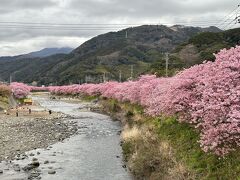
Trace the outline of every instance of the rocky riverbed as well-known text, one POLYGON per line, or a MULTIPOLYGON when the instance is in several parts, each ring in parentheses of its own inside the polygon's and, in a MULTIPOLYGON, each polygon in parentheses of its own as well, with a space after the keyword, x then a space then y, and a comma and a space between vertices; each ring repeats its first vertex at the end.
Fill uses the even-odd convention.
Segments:
POLYGON ((122 154, 120 144, 120 139, 119 134, 121 127, 119 122, 114 122, 107 116, 91 112, 91 107, 95 106, 88 103, 71 102, 67 102, 60 100, 52 100, 47 97, 35 97, 41 106, 47 109, 51 109, 53 114, 35 117, 22 112, 20 117, 15 117, 12 115, 0 115, 0 143, 3 148, 1 148, 0 177, 1 180, 24 180, 28 179, 65 180, 77 180, 81 179, 88 180, 98 180, 102 179, 107 180, 127 180, 131 178, 122 160, 122 154))
MULTIPOLYGON (((4 177, 7 179, 14 174, 14 171, 19 172, 22 170, 26 172, 31 171, 28 178, 32 178, 37 177, 35 169, 39 164, 38 159, 32 157, 40 154, 40 152, 30 153, 25 152, 39 148, 44 148, 49 150, 52 144, 63 141, 65 139, 76 133, 77 129, 77 126, 75 122, 72 122, 65 120, 70 118, 70 116, 59 113, 54 113, 50 115, 46 115, 46 113, 39 113, 38 111, 37 115, 33 115, 29 116, 24 115, 16 117, 11 114, 10 115, 0 114, 0 177, 7 176, 8 178, 4 177), (33 161, 29 163, 29 166, 22 167, 16 162, 24 159, 30 160, 32 159, 33 161)), ((18 173, 17 177, 22 177, 18 173)))
POLYGON ((0 160, 12 160, 17 154, 34 149, 39 148, 44 148, 51 144, 53 144, 56 142, 61 141, 69 137, 75 133, 77 129, 74 124, 70 124, 69 122, 63 120, 68 116, 60 114, 56 114, 49 117, 28 118, 26 117, 16 117, 4 115, 0 115, 0 160))

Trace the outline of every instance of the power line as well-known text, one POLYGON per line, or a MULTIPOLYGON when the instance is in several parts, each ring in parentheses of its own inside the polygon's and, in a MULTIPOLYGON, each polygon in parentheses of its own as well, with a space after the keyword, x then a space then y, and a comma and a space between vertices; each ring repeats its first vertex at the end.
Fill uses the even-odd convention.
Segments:
MULTIPOLYGON (((56 30, 73 31, 89 31, 94 30, 92 31, 101 30, 120 30, 124 28, 130 28, 126 26, 127 27, 56 27, 38 26, 13 26, 15 25, 1 26, 0 24, 0 28, 3 29, 13 29, 11 30, 20 29, 37 30, 56 30)), ((213 23, 206 24, 207 23, 203 24, 192 24, 190 25, 192 26, 211 26, 212 24, 213 23)), ((185 26, 187 26, 191 24, 186 24, 185 24, 185 26)), ((169 24, 165 24, 163 25, 167 25, 169 24)))
POLYGON ((229 22, 229 26, 228 24, 224 29, 224 30, 233 28, 238 22, 238 19, 237 18, 235 19, 230 23, 229 22))
POLYGON ((232 20, 233 16, 236 15, 240 6, 239 4, 236 8, 233 9, 235 10, 233 10, 226 16, 225 17, 220 23, 219 21, 219 25, 217 25, 220 29, 222 26, 223 30, 225 28, 224 24, 228 22, 226 21, 232 20))
MULTIPOLYGON (((74 29, 104 29, 119 28, 130 27, 134 27, 132 26, 123 25, 115 26, 102 26, 104 25, 98 26, 86 26, 88 25, 82 26, 60 26, 42 25, 25 25, 7 24, 1 25, 3 24, 0 25, 1 27, 12 28, 54 28, 52 29, 57 28, 74 29)), ((214 24, 211 22, 194 23, 192 22, 185 22, 185 25, 189 24, 189 25, 193 24, 204 25, 214 24)), ((139 24, 134 26, 150 25, 148 26, 154 25, 156 26, 160 24, 139 24)), ((170 25, 173 23, 165 23, 161 25, 170 25)), ((184 23, 180 23, 176 22, 176 24, 182 24, 184 23)))
POLYGON ((224 30, 226 30, 228 26, 232 24, 233 22, 235 24, 236 19, 233 19, 232 21, 227 24, 223 27, 221 28, 224 30))
POLYGON ((0 28, 3 29, 26 29, 39 30, 43 29, 41 30, 113 30, 122 28, 124 27, 55 27, 33 26, 1 26, 0 24, 0 28))
MULTIPOLYGON (((6 22, 0 22, 0 28, 7 29, 15 29, 19 28, 24 29, 36 29, 53 30, 57 29, 58 30, 106 30, 126 28, 131 27, 144 25, 142 24, 116 24, 106 24, 102 23, 96 24, 87 23, 83 24, 66 24, 48 23, 44 23, 24 22, 10 22, 4 21, 6 22)), ((215 21, 197 21, 191 20, 193 21, 189 21, 175 22, 174 24, 178 24, 191 25, 197 25, 202 26, 213 25, 215 21)), ((153 23, 151 24, 145 24, 148 25, 161 25, 158 23, 153 23)), ((165 25, 173 25, 173 24, 173 23, 162 23, 165 25)))
POLYGON ((237 16, 236 18, 236 22, 229 27, 229 29, 231 29, 238 24, 240 24, 240 16, 237 16))
MULTIPOLYGON (((238 23, 238 19, 239 17, 238 12, 239 14, 239 9, 238 9, 240 6, 239 4, 235 15, 237 16, 233 19, 232 20, 232 21, 225 26, 223 28, 225 31, 228 27, 231 28, 236 24, 238 23), (231 27, 229 27, 229 26, 230 26, 231 27)), ((231 16, 232 17, 234 14, 231 16)))
MULTIPOLYGON (((34 30, 36 29, 53 30, 57 29, 58 30, 75 30, 80 31, 85 30, 113 30, 128 27, 140 26, 144 24, 149 25, 160 25, 160 23, 149 23, 151 24, 143 23, 65 23, 45 22, 33 22, 13 21, 0 21, 0 28, 5 29, 15 29, 19 28, 24 29, 30 29, 34 30)), ((235 8, 219 22, 219 20, 196 20, 180 21, 172 23, 163 23, 161 24, 168 25, 178 24, 189 25, 202 26, 215 25, 220 27, 224 26, 229 25, 229 20, 231 20, 234 13, 239 7, 239 5, 235 8)))
POLYGON ((227 13, 227 15, 217 24, 215 25, 218 26, 222 24, 222 22, 223 22, 227 20, 228 18, 229 20, 228 16, 230 15, 239 8, 239 4, 238 6, 231 11, 232 12, 227 13))
MULTIPOLYGON (((63 26, 82 26, 86 25, 90 26, 94 25, 99 26, 99 25, 108 26, 117 26, 121 25, 126 26, 136 26, 144 24, 148 24, 149 23, 62 23, 44 22, 30 22, 12 21, 0 21, 0 24, 12 24, 29 25, 46 25, 63 26)), ((191 22, 214 22, 217 20, 191 20, 191 22)), ((179 21, 175 23, 187 23, 190 21, 179 21)), ((158 22, 153 22, 149 24, 158 24, 160 23, 158 22)))

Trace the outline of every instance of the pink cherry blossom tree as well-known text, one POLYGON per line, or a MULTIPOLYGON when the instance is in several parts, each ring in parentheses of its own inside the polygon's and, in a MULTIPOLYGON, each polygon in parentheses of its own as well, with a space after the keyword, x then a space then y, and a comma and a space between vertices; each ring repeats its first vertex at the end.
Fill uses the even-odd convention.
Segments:
POLYGON ((98 84, 89 84, 54 87, 49 87, 50 92, 58 94, 71 94, 100 95, 109 98, 113 98, 119 101, 124 102, 136 103, 141 105, 145 108, 145 112, 149 115, 154 116, 158 116, 162 114, 169 115, 178 115, 179 122, 184 122, 188 123, 200 131, 200 143, 203 150, 207 152, 213 152, 218 155, 224 156, 230 152, 240 148, 240 60, 240 46, 228 50, 224 49, 219 53, 215 55, 216 59, 215 62, 205 62, 200 65, 196 65, 188 69, 183 70, 173 77, 165 78, 158 78, 153 75, 149 75, 141 76, 138 80, 120 83, 116 82, 109 82, 98 84))

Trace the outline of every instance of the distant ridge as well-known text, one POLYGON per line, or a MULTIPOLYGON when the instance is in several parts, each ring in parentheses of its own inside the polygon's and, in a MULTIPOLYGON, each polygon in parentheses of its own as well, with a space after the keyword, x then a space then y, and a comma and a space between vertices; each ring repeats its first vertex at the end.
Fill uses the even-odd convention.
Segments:
POLYGON ((49 56, 57 54, 69 54, 73 49, 74 48, 67 47, 63 47, 61 48, 45 48, 41 50, 34 52, 33 52, 23 55, 25 57, 40 57, 40 58, 49 56))
POLYGON ((87 41, 72 51, 68 54, 57 54, 45 57, 32 57, 30 52, 30 56, 25 58, 17 57, 13 58, 0 57, 0 78, 8 81, 10 74, 13 80, 28 83, 36 82, 40 85, 56 85, 91 82, 96 83, 104 80, 119 80, 121 73, 121 81, 127 80, 133 73, 133 78, 137 77, 142 74, 151 73, 165 76, 165 53, 169 52, 169 75, 173 74, 178 70, 196 64, 200 63, 205 59, 212 59, 212 54, 223 48, 234 46, 239 40, 239 29, 224 31, 212 26, 206 28, 176 25, 170 27, 162 25, 144 25, 125 29, 115 32, 111 32, 99 35, 87 41))

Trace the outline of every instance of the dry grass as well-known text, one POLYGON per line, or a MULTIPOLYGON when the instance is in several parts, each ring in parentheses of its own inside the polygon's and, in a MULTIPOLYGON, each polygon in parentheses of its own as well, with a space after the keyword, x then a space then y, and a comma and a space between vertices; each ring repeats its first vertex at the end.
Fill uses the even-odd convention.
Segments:
POLYGON ((119 120, 125 126, 122 133, 122 147, 125 160, 130 170, 136 179, 143 180, 173 180, 218 179, 239 179, 240 175, 239 157, 239 151, 230 155, 226 158, 222 159, 212 154, 203 152, 199 145, 199 133, 186 123, 179 123, 176 117, 166 117, 160 116, 155 118, 144 116, 143 111, 139 106, 127 103, 120 103, 112 99, 108 100, 103 98, 101 104, 103 106, 104 112, 111 112, 110 115, 115 119, 119 120))
POLYGON ((9 98, 0 96, 0 109, 7 109, 9 105, 8 104, 8 99, 9 98))
POLYGON ((184 180, 192 180, 196 179, 194 175, 189 173, 190 172, 183 163, 177 162, 175 161, 173 168, 169 169, 168 173, 168 177, 169 179, 184 180))
POLYGON ((135 126, 132 128, 131 128, 127 125, 125 125, 124 129, 121 135, 122 140, 127 141, 132 140, 136 140, 140 138, 140 133, 141 135, 140 129, 136 126, 135 126))
POLYGON ((122 134, 122 138, 125 144, 124 149, 126 150, 131 154, 127 156, 128 166, 137 179, 142 180, 146 179, 153 180, 157 180, 161 179, 165 180, 169 180, 194 179, 190 175, 189 171, 184 164, 180 162, 175 159, 174 151, 167 141, 160 141, 155 131, 153 126, 147 125, 149 126, 142 126, 141 128, 134 126, 131 128, 126 125, 122 134), (128 147, 129 149, 125 148, 128 147))
POLYGON ((168 141, 160 140, 156 127, 151 121, 151 123, 145 122, 146 118, 141 112, 141 108, 127 104, 120 104, 112 100, 108 101, 105 101, 103 106, 108 110, 108 109, 112 110, 113 105, 118 106, 117 110, 113 111, 112 115, 123 123, 124 127, 121 136, 123 142, 123 146, 122 146, 125 159, 127 163, 128 167, 136 179, 141 180, 170 180, 193 179, 190 172, 184 164, 176 160, 173 148, 171 146, 168 141))

